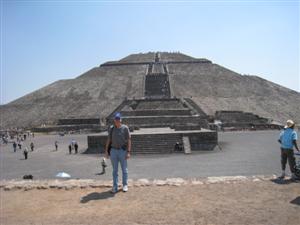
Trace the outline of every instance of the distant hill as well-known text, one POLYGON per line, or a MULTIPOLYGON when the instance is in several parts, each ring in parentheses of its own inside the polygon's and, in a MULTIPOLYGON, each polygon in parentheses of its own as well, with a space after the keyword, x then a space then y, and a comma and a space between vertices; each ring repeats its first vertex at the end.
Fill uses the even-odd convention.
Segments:
MULTIPOLYGON (((76 78, 67 80, 60 80, 33 92, 5 105, 0 106, 2 128, 17 127, 39 126, 43 124, 55 124, 59 118, 103 118, 110 114, 125 98, 144 98, 145 78, 150 63, 154 63, 156 54, 152 52, 144 54, 132 54, 118 61, 108 62, 90 70, 76 78)), ((212 115, 218 110, 240 110, 252 113, 284 123, 288 118, 300 123, 300 93, 281 86, 256 76, 241 75, 205 59, 198 59, 179 53, 167 53, 161 52, 159 62, 165 64, 168 71, 171 90, 171 96, 182 97, 191 97, 207 114, 212 115)))

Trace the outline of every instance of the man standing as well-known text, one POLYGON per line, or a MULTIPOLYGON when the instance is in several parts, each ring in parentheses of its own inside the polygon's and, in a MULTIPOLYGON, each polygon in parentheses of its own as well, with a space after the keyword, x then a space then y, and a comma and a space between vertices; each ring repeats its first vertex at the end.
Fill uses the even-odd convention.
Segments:
POLYGON ((74 145, 75 153, 76 155, 78 152, 78 147, 79 147, 77 142, 76 141, 74 145))
POLYGON ((68 147, 69 149, 69 154, 73 153, 72 152, 72 147, 70 143, 68 147))
POLYGON ((128 192, 128 174, 127 161, 130 157, 131 147, 131 138, 130 133, 128 127, 121 122, 121 113, 116 113, 114 117, 114 125, 111 126, 108 131, 108 137, 105 150, 106 158, 110 156, 112 165, 113 169, 113 184, 112 193, 116 193, 118 190, 118 166, 119 161, 122 169, 122 174, 123 192, 128 192), (110 155, 108 151, 111 145, 110 155))
POLYGON ((56 139, 55 144, 55 150, 58 151, 58 141, 56 139))
POLYGON ((278 178, 283 179, 285 176, 285 170, 287 162, 288 159, 288 161, 291 173, 292 173, 291 179, 294 180, 297 178, 295 174, 295 160, 293 147, 294 145, 298 152, 300 150, 299 149, 297 145, 297 134, 295 130, 294 129, 295 125, 293 121, 292 120, 288 120, 284 129, 280 134, 279 140, 278 140, 281 145, 281 159, 282 175, 278 178))
POLYGON ((27 147, 25 147, 23 153, 26 161, 28 158, 28 151, 27 147))
POLYGON ((32 141, 30 145, 31 151, 34 151, 34 143, 32 141))
POLYGON ((16 142, 14 142, 13 145, 14 152, 16 152, 17 146, 16 142))

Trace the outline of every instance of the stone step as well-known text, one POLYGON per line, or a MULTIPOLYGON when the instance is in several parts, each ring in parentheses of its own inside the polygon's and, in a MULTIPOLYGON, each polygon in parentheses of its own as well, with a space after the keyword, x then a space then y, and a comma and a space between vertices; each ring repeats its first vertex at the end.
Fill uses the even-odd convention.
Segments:
POLYGON ((132 149, 133 154, 134 153, 139 152, 171 152, 174 150, 170 148, 156 148, 150 149, 136 148, 137 149, 132 149))
MULTIPOLYGON (((151 133, 156 131, 153 129, 145 129, 140 132, 148 132, 144 134, 141 133, 137 134, 132 133, 132 154, 165 154, 172 153, 175 148, 176 142, 182 143, 182 136, 186 136, 189 138, 191 149, 192 151, 205 150, 212 150, 217 142, 217 133, 212 131, 207 132, 179 133, 164 133, 166 134, 158 133, 151 133)), ((97 148, 99 152, 102 151, 103 153, 103 145, 104 147, 106 142, 107 136, 88 136, 88 144, 89 148, 97 148)))
POLYGON ((132 136, 132 150, 134 154, 153 154, 158 153, 156 154, 163 153, 169 153, 173 152, 175 144, 181 140, 181 135, 175 134, 150 134, 148 135, 138 135, 132 136))
POLYGON ((191 147, 189 137, 184 136, 182 139, 183 144, 184 148, 185 155, 186 154, 190 154, 191 152, 191 147))

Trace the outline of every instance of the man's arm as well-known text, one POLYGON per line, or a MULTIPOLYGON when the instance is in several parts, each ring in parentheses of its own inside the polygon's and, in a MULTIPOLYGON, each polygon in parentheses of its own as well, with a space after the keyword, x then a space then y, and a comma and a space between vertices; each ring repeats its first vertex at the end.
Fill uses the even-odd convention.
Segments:
POLYGON ((297 146, 297 141, 295 140, 293 140, 293 143, 297 151, 299 151, 298 144, 297 146))
POLYGON ((106 143, 105 148, 105 156, 108 160, 109 156, 108 149, 112 141, 111 139, 112 139, 113 126, 111 126, 108 130, 108 134, 106 143))
POLYGON ((297 133, 294 131, 292 135, 293 144, 297 150, 298 152, 299 150, 298 146, 297 143, 298 136, 297 138, 297 133))
POLYGON ((283 133, 283 131, 281 131, 279 137, 278 142, 281 144, 282 141, 281 140, 283 133))
POLYGON ((109 146, 111 141, 110 142, 110 138, 108 137, 106 142, 105 149, 105 157, 108 159, 109 158, 108 149, 109 146))
POLYGON ((131 150, 131 138, 129 137, 128 141, 127 150, 127 154, 126 159, 130 158, 131 150))

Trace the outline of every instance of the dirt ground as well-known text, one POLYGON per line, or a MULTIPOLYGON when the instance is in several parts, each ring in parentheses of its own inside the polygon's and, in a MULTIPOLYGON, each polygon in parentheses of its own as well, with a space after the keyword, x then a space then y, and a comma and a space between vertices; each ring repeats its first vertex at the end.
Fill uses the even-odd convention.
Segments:
POLYGON ((26 191, 22 190, 14 190, 6 191, 2 188, 0 189, 1 197, 1 206, 0 225, 6 225, 41 224, 45 225, 56 224, 114 224, 118 225, 135 224, 168 224, 172 225, 181 224, 205 224, 209 225, 232 224, 245 224, 300 225, 300 183, 284 182, 280 184, 273 181, 263 181, 257 182, 247 181, 245 182, 192 185, 174 186, 157 186, 131 187, 127 193, 119 192, 114 195, 109 192, 110 188, 76 188, 71 190, 55 189, 40 190, 36 189, 26 191))

